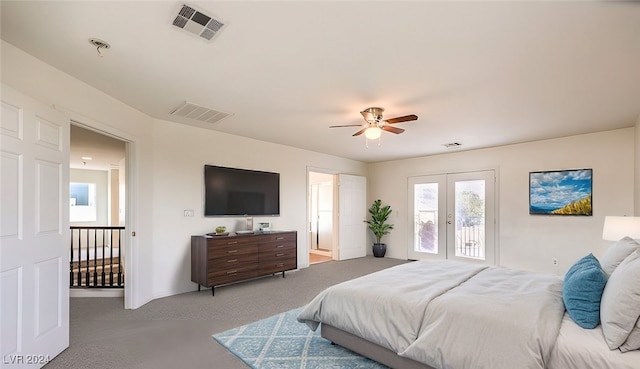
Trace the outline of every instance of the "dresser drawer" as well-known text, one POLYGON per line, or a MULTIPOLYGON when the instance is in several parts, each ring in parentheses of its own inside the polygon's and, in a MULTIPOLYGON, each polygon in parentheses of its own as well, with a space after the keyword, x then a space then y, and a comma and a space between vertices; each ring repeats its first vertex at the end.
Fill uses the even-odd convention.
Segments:
POLYGON ((296 243, 293 241, 280 241, 276 242, 261 243, 259 246, 259 250, 260 254, 266 253, 287 252, 293 250, 297 247, 296 243))
POLYGON ((277 258, 265 260, 260 262, 258 269, 258 274, 262 275, 283 272, 288 270, 292 270, 297 268, 297 259, 290 257, 286 258, 277 258))
POLYGON ((297 258, 297 254, 295 248, 290 248, 290 249, 262 251, 259 255, 259 262, 261 263, 274 260, 295 259, 297 258))
POLYGON ((215 236, 208 238, 207 244, 210 246, 221 247, 235 245, 251 244, 255 244, 257 242, 252 237, 238 236, 215 236))
POLYGON ((247 244, 242 243, 238 244, 216 245, 209 244, 208 249, 208 253, 207 257, 209 261, 220 258, 236 257, 240 257, 244 255, 255 255, 258 251, 258 246, 255 244, 247 244))
POLYGON ((216 258, 209 259, 207 263, 208 270, 212 271, 221 270, 225 270, 237 268, 238 265, 253 264, 257 263, 259 259, 257 254, 255 252, 248 254, 231 254, 216 258))
POLYGON ((241 280, 252 278, 257 276, 257 263, 250 263, 252 264, 238 265, 234 268, 214 270, 209 270, 208 275, 208 281, 210 286, 229 283, 241 280))
POLYGON ((296 242, 297 240, 297 234, 294 232, 288 232, 290 233, 263 234, 261 237, 261 243, 276 242, 280 242, 289 241, 296 242))

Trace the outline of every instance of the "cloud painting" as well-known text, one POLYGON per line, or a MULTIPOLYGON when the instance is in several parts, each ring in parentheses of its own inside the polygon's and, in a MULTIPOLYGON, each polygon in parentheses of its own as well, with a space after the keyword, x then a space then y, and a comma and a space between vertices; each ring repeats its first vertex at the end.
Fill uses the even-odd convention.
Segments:
POLYGON ((573 170, 530 172, 530 214, 567 215, 592 215, 592 206, 591 202, 592 190, 592 169, 582 169, 578 170, 573 170))

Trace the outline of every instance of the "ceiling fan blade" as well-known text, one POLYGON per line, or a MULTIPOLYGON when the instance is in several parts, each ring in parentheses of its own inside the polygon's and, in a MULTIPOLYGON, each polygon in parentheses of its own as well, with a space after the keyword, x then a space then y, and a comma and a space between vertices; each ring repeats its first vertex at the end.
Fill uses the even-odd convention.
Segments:
POLYGON ((358 136, 365 132, 369 127, 368 126, 364 128, 363 128, 352 135, 353 137, 358 136))
POLYGON ((417 115, 411 114, 413 115, 409 115, 393 118, 383 121, 389 124, 391 124, 409 121, 413 121, 418 119, 417 115))
POLYGON ((381 127, 382 130, 397 134, 404 132, 406 130, 399 128, 396 127, 385 125, 381 127))
POLYGON ((333 128, 350 127, 358 127, 363 125, 361 124, 352 124, 348 125, 333 125, 328 128, 333 128))

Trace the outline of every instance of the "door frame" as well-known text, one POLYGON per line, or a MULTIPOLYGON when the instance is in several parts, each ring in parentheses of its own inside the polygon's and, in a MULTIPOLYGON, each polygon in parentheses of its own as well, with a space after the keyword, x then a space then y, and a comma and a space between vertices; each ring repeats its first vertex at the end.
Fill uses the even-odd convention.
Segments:
POLYGON ((138 286, 138 280, 136 273, 139 261, 137 242, 135 235, 138 215, 138 204, 136 200, 138 197, 137 185, 138 161, 139 152, 136 137, 113 127, 84 116, 69 110, 57 108, 64 111, 70 116, 71 124, 108 136, 112 137, 125 142, 125 229, 125 239, 124 262, 125 283, 124 292, 124 309, 135 309, 139 307, 143 304, 140 294, 141 289, 138 286))
MULTIPOLYGON (((494 207, 493 211, 494 215, 493 220, 493 239, 494 243, 493 252, 493 262, 491 265, 500 265, 500 224, 499 220, 500 198, 500 185, 499 177, 500 179, 499 167, 486 167, 484 168, 463 170, 432 172, 420 174, 413 174, 407 178, 407 204, 408 222, 407 255, 412 256, 411 250, 414 248, 413 209, 413 195, 410 188, 412 178, 421 177, 444 177, 444 181, 445 189, 448 184, 447 177, 451 175, 467 174, 477 172, 494 171, 494 187, 493 201, 494 207)), ((445 235, 445 239, 448 237, 446 223, 446 212, 443 214, 439 214, 439 225, 438 234, 445 235)), ((459 258, 447 258, 439 254, 425 254, 424 259, 439 260, 447 259, 450 260, 459 260, 459 258)), ((445 190, 445 194, 439 194, 439 201, 444 195, 447 202, 449 200, 445 190)), ((446 240, 444 244, 438 244, 439 248, 447 247, 446 240)), ((474 262, 474 259, 464 260, 468 262, 474 262)), ((444 251, 445 256, 448 251, 448 249, 444 251)))

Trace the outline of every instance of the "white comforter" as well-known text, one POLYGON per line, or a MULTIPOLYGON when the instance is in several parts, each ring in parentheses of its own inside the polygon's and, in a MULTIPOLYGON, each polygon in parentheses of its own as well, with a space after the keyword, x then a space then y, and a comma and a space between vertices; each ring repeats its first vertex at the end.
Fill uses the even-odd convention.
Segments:
POLYGON ((564 312, 561 291, 562 281, 560 277, 454 262, 411 262, 334 286, 319 294, 299 315, 298 320, 315 329, 320 321, 381 345, 397 353, 436 368, 475 369, 525 369, 544 368, 556 340, 564 312))
POLYGON ((322 322, 356 335, 396 352, 402 352, 416 340, 427 305, 435 298, 459 285, 487 267, 473 264, 454 262, 413 262, 387 269, 333 286, 320 293, 308 304, 298 316, 298 321, 307 323, 313 330, 322 322))

